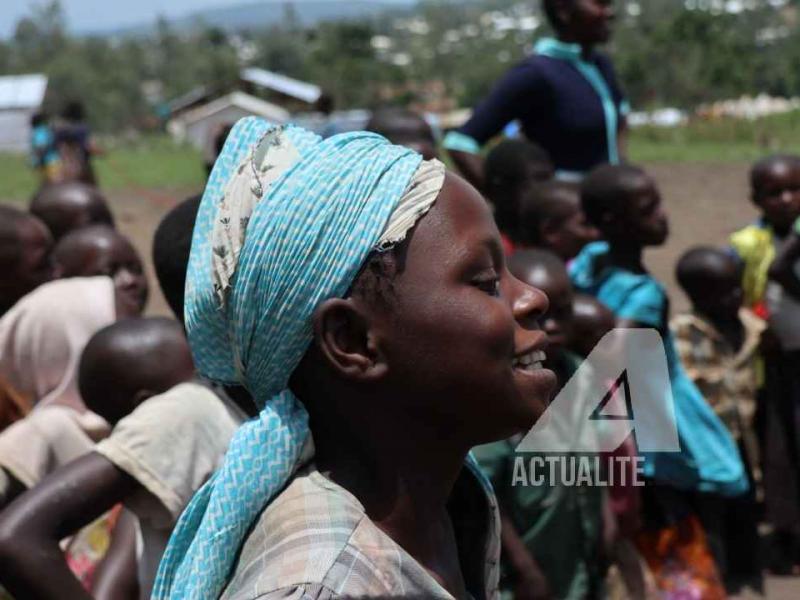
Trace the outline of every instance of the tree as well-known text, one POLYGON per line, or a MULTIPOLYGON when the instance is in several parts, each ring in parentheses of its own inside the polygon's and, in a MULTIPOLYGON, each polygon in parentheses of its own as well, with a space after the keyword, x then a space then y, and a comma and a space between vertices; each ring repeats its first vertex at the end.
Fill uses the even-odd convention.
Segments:
POLYGON ((308 73, 309 77, 334 97, 337 106, 350 107, 373 107, 379 99, 378 90, 387 83, 397 83, 406 79, 402 68, 378 61, 371 43, 375 31, 368 22, 333 22, 321 24, 309 42, 308 73))
POLYGON ((65 19, 59 0, 53 0, 47 3, 34 5, 30 16, 20 20, 16 26, 13 41, 19 55, 19 61, 23 64, 31 63, 36 64, 41 64, 65 49, 67 42, 65 31, 65 19))

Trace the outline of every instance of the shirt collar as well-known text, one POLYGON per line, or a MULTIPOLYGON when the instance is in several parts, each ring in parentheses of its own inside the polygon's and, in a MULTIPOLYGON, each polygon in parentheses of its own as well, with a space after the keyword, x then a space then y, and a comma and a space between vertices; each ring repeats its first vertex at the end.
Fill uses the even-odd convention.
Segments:
POLYGON ((555 38, 545 37, 537 41, 534 48, 536 53, 553 58, 574 62, 582 61, 582 47, 578 44, 564 42, 555 38))

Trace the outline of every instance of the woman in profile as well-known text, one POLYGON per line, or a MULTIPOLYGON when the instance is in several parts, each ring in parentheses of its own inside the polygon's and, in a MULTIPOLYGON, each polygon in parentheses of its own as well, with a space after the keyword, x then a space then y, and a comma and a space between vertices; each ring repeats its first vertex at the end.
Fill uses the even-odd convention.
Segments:
POLYGON ((546 339, 536 320, 547 308, 547 297, 509 275, 490 210, 476 190, 436 162, 364 131, 324 139, 294 126, 278 127, 251 117, 234 126, 210 177, 197 219, 187 280, 186 324, 197 367, 207 378, 244 385, 262 409, 258 417, 241 425, 218 472, 183 513, 160 567, 153 598, 418 597, 495 598, 498 584, 499 525, 494 495, 468 455, 471 446, 529 428, 543 411, 556 380, 542 364, 546 339))

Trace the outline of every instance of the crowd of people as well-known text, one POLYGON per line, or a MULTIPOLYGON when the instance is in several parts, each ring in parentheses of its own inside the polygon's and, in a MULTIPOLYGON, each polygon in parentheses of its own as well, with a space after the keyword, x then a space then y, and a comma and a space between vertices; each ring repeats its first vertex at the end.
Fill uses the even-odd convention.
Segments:
POLYGON ((668 290, 646 268, 644 252, 668 241, 669 222, 658 186, 646 170, 624 161, 624 99, 608 59, 593 49, 609 37, 607 0, 544 1, 558 39, 540 41, 535 55, 509 73, 467 124, 440 143, 425 120, 407 108, 376 109, 365 131, 322 137, 297 127, 247 117, 222 132, 204 193, 172 206, 153 233, 152 258, 159 286, 176 318, 143 316, 149 287, 138 251, 119 230, 103 192, 75 170, 52 167, 63 162, 46 123, 36 122, 32 148, 44 182, 26 209, 0 206, 0 517, 0 597, 128 599, 406 598, 722 598, 744 588, 763 591, 764 573, 799 574, 800 551, 800 156, 770 155, 752 166, 750 195, 761 217, 733 234, 727 247, 688 247, 675 265, 677 280, 691 302, 691 311, 671 316, 668 290), (640 452, 635 431, 607 454, 641 460, 642 481, 617 477, 611 485, 570 485, 560 479, 516 486, 517 446, 611 331, 633 329, 657 332, 668 380, 647 392, 673 410, 679 448, 672 452, 640 452), (520 119, 525 138, 497 139, 496 134, 512 119, 520 119))
POLYGON ((791 227, 800 214, 800 173, 795 156, 771 156, 753 165, 751 196, 763 216, 732 235, 729 248, 699 246, 687 249, 676 265, 677 279, 693 305, 690 312, 670 318, 668 297, 663 285, 649 274, 642 260, 643 249, 665 243, 669 225, 656 184, 642 169, 629 165, 598 165, 578 185, 540 180, 542 153, 532 147, 513 154, 528 157, 529 165, 517 165, 517 193, 509 193, 510 173, 496 174, 497 158, 529 142, 511 141, 499 143, 486 158, 486 183, 503 181, 499 195, 486 194, 495 203, 498 226, 512 252, 507 264, 513 275, 547 293, 551 305, 541 324, 554 343, 547 358, 563 387, 581 362, 570 357, 586 357, 603 334, 615 327, 653 328, 661 334, 665 348, 682 452, 645 462, 646 486, 640 490, 610 490, 605 498, 595 487, 510 487, 512 462, 519 437, 477 448, 474 453, 492 476, 506 528, 513 532, 505 543, 508 584, 539 590, 545 581, 556 598, 596 597, 608 582, 609 564, 633 597, 646 597, 649 585, 665 594, 691 589, 701 597, 719 597, 745 586, 761 589, 763 568, 786 574, 797 568, 798 525, 796 399, 793 395, 797 366, 791 335, 796 288, 798 247, 791 227), (774 531, 770 545, 759 541, 758 524, 763 520, 774 531))

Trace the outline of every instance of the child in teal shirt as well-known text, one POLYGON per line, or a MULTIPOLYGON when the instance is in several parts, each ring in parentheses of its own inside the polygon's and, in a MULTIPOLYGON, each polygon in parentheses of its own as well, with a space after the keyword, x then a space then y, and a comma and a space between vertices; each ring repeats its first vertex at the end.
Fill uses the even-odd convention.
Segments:
MULTIPOLYGON (((643 453, 646 485, 643 489, 643 518, 646 531, 664 531, 683 523, 684 530, 696 521, 698 492, 712 492, 728 496, 737 496, 747 491, 748 483, 744 467, 736 446, 727 430, 684 371, 668 326, 669 303, 665 288, 644 267, 642 255, 645 248, 664 244, 669 231, 659 192, 651 178, 638 167, 605 165, 594 169, 582 183, 581 202, 588 219, 599 229, 605 241, 592 243, 586 247, 571 265, 571 277, 576 290, 594 296, 616 314, 618 327, 655 329, 662 337, 671 386, 680 452, 643 453)), ((685 562, 682 577, 672 579, 667 575, 661 577, 658 569, 669 562, 670 558, 659 554, 657 544, 639 548, 646 557, 662 590, 674 590, 675 581, 689 581, 691 587, 701 590, 721 589, 719 578, 713 566, 702 573, 689 561, 685 562)), ((703 533, 695 537, 696 544, 709 556, 703 533)))
POLYGON ((662 245, 668 236, 668 223, 661 205, 660 196, 652 179, 639 169, 631 166, 603 166, 594 170, 582 185, 582 205, 587 216, 600 230, 605 241, 589 244, 571 265, 571 278, 577 290, 595 297, 614 312, 621 327, 642 327, 655 329, 662 335, 673 395, 681 448, 681 453, 661 453, 645 457, 645 474, 681 489, 712 491, 733 495, 747 491, 747 481, 739 454, 727 431, 686 374, 680 362, 668 324, 668 299, 663 285, 648 273, 641 260, 644 247, 662 245))

